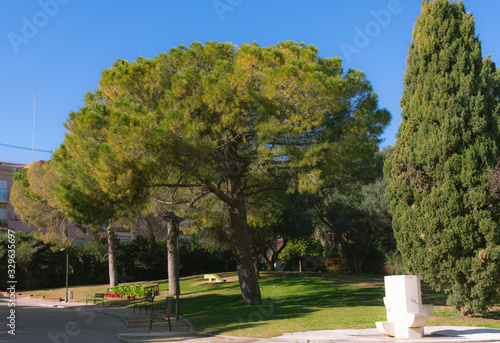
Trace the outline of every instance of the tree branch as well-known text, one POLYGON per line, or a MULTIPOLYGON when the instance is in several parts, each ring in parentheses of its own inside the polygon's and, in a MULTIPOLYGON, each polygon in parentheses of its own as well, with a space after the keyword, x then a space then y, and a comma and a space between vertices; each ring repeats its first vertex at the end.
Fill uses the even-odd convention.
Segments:
POLYGON ((148 186, 151 187, 157 187, 176 188, 194 188, 204 186, 204 184, 203 183, 195 184, 188 184, 175 183, 171 184, 155 184, 148 186))
POLYGON ((189 203, 189 204, 188 208, 192 207, 197 201, 201 199, 207 195, 211 193, 212 192, 204 192, 204 193, 197 197, 189 203))
POLYGON ((228 204, 229 206, 234 207, 235 205, 235 203, 233 199, 232 199, 214 185, 210 182, 209 183, 208 181, 204 183, 204 185, 210 192, 214 194, 220 199, 228 204))

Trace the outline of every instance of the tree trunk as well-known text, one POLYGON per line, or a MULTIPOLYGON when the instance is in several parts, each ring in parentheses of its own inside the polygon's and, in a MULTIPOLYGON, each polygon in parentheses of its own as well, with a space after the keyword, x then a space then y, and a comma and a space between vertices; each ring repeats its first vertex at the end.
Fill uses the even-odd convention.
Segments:
POLYGON ((228 187, 229 195, 233 201, 230 205, 229 208, 234 249, 235 249, 237 269, 243 302, 246 304, 258 305, 262 305, 262 300, 252 252, 251 242, 248 228, 245 202, 243 193, 241 191, 241 177, 234 177, 228 180, 228 187))
POLYGON ((65 219, 62 225, 62 229, 60 232, 62 237, 62 241, 65 247, 69 242, 69 232, 68 228, 69 226, 66 219, 65 219))
POLYGON ((256 273, 257 278, 259 276, 260 260, 261 257, 260 254, 256 254, 258 255, 254 257, 254 266, 256 273))
POLYGON ((351 259, 350 257, 351 262, 352 272, 356 274, 364 274, 363 268, 366 255, 367 255, 366 252, 360 252, 356 249, 352 249, 354 250, 351 253, 351 259))
POLYGON ((267 268, 267 271, 276 271, 271 259, 269 257, 268 259, 267 252, 264 256, 265 264, 267 268))
POLYGON ((169 293, 171 295, 176 295, 178 291, 180 295, 180 290, 178 290, 178 283, 179 279, 178 270, 179 263, 178 256, 178 237, 179 235, 178 218, 174 215, 170 213, 164 217, 166 221, 168 233, 167 240, 168 267, 169 293))
POLYGON ((281 252, 286 246, 288 242, 288 239, 284 237, 283 238, 283 244, 278 250, 274 251, 272 255, 271 256, 270 265, 271 269, 269 270, 274 271, 276 271, 276 269, 275 265, 279 258, 279 255, 281 252))
POLYGON ((114 226, 110 224, 107 228, 108 248, 109 273, 110 287, 114 287, 118 285, 118 277, 116 260, 115 249, 115 231, 114 226))

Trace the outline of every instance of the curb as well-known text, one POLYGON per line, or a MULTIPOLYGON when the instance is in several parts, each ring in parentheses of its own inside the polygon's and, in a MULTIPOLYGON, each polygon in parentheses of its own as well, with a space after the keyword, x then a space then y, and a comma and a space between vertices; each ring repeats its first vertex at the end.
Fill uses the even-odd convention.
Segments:
POLYGON ((194 328, 193 324, 187 319, 184 317, 180 316, 179 318, 185 321, 188 326, 188 332, 191 333, 198 333, 194 328))
MULTIPOLYGON (((95 309, 93 309, 89 310, 95 313, 100 313, 104 315, 110 316, 115 318, 118 319, 123 322, 126 328, 128 328, 128 321, 123 317, 119 315, 112 313, 111 313, 104 311, 99 311, 95 309)), ((85 311, 90 311, 88 310, 82 309, 85 311)))
POLYGON ((198 334, 203 335, 203 333, 200 333, 195 330, 193 324, 189 320, 184 317, 180 316, 179 318, 187 324, 188 328, 188 332, 174 333, 154 333, 150 334, 144 333, 140 333, 133 335, 129 333, 120 333, 115 336, 118 341, 124 343, 135 343, 138 338, 150 338, 148 339, 157 338, 168 338, 185 337, 189 337, 194 334, 198 334))
POLYGON ((0 296, 9 298, 11 294, 13 294, 17 297, 15 298, 28 298, 44 300, 55 301, 62 301, 60 297, 53 297, 37 296, 26 294, 20 293, 0 292, 0 296))

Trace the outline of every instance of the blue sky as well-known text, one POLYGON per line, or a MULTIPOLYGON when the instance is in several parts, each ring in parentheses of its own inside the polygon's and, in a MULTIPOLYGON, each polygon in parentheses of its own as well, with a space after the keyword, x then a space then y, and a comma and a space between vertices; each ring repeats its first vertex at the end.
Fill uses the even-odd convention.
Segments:
MULTIPOLYGON (((77 110, 82 106, 85 93, 96 89, 102 71, 111 66, 116 59, 135 60, 138 56, 153 57, 181 44, 188 45, 194 41, 206 42, 212 40, 241 44, 255 41, 262 46, 273 45, 280 41, 289 40, 315 45, 321 57, 342 56, 344 69, 354 68, 365 72, 379 98, 379 105, 392 113, 393 119, 383 136, 382 147, 395 144, 397 131, 401 120, 399 103, 402 92, 407 53, 415 20, 420 12, 420 0, 363 0, 351 1, 329 0, 253 0, 130 1, 90 0, 3 0, 0 6, 0 161, 27 163, 35 160, 51 158, 48 152, 57 149, 64 139, 64 125, 70 111, 77 110), (33 145, 33 93, 37 95, 33 145), (9 147, 5 145, 28 148, 26 150, 9 147), (43 152, 31 151, 32 145, 43 152)), ((465 2, 467 8, 475 17, 477 34, 482 43, 483 56, 491 55, 493 60, 500 64, 500 46, 498 42, 500 1, 469 1, 465 2)))

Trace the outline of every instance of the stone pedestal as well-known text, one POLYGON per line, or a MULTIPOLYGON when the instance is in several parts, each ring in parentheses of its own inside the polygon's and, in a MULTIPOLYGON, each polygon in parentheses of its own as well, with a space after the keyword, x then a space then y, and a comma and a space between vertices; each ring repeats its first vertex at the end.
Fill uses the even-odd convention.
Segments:
POLYGON ((384 278, 385 284, 385 293, 384 302, 387 312, 387 321, 383 322, 377 322, 376 326, 379 331, 386 335, 398 338, 419 338, 423 337, 424 332, 423 328, 427 319, 433 312, 433 305, 422 305, 420 282, 420 277, 413 275, 399 275, 397 276, 387 276, 384 278))

